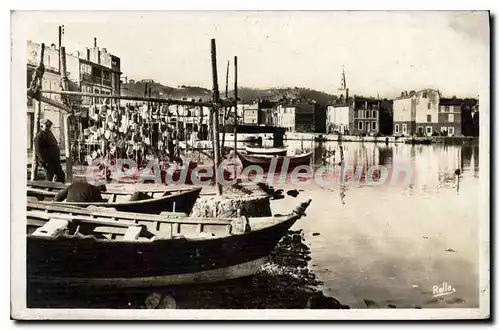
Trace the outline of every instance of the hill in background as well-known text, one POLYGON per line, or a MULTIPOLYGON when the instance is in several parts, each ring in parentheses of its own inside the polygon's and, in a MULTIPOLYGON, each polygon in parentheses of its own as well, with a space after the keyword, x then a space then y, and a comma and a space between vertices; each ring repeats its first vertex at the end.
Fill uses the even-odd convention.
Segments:
MULTIPOLYGON (((338 96, 311 89, 299 87, 289 88, 277 88, 259 89, 242 87, 238 89, 238 98, 244 102, 251 103, 259 99, 262 100, 277 101, 285 99, 300 99, 313 100, 320 104, 327 104, 337 102, 338 96)), ((131 80, 126 83, 122 84, 122 94, 133 96, 144 96, 146 88, 151 88, 151 97, 160 98, 167 98, 180 99, 185 98, 208 101, 211 97, 211 90, 205 88, 194 86, 187 86, 183 85, 176 88, 174 87, 166 86, 151 80, 145 80, 137 81, 131 80)), ((220 89, 220 94, 222 98, 226 97, 224 89, 220 89)), ((228 91, 228 97, 234 97, 233 91, 228 91)))

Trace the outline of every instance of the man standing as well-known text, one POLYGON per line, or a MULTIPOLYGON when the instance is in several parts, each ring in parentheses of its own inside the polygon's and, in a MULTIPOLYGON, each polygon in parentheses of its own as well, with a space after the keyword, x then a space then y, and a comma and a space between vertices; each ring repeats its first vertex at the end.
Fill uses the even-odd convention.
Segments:
POLYGON ((60 150, 57 141, 51 131, 52 123, 49 119, 42 119, 40 122, 40 130, 36 135, 34 139, 35 146, 35 150, 39 164, 42 165, 46 172, 46 180, 53 181, 54 176, 56 177, 56 181, 63 183, 65 182, 65 174, 61 167, 60 150))

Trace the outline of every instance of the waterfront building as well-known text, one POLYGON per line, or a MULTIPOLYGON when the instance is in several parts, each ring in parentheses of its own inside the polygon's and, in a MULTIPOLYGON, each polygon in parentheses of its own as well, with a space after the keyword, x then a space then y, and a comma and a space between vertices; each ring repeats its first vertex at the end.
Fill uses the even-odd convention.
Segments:
POLYGON ((394 126, 394 135, 400 136, 421 135, 431 136, 435 132, 439 132, 440 127, 438 118, 440 94, 438 90, 430 89, 425 89, 417 92, 413 91, 407 92, 403 92, 400 97, 393 100, 394 126))
POLYGON ((358 135, 365 134, 369 136, 379 133, 379 120, 380 100, 368 98, 360 97, 355 97, 353 104, 353 126, 351 131, 353 135, 358 135))
POLYGON ((474 136, 474 114, 477 110, 477 99, 446 98, 441 96, 439 90, 429 89, 425 89, 420 91, 403 92, 400 97, 393 100, 394 129, 393 134, 397 136, 408 136, 412 135, 427 136, 437 135, 448 136, 474 136))
POLYGON ((352 105, 344 104, 334 104, 327 106, 326 115, 326 133, 332 133, 349 134, 352 111, 353 110, 352 105))
MULTIPOLYGON (((69 91, 110 95, 121 95, 120 66, 120 58, 107 52, 106 48, 97 48, 97 39, 94 39, 94 47, 71 53, 67 51, 65 56, 69 91)), ((59 59, 60 55, 57 45, 53 44, 49 47, 45 47, 44 56, 45 73, 42 79, 42 90, 62 91, 59 59)), ((54 123, 52 131, 59 144, 63 146, 63 116, 61 112, 46 104, 41 103, 40 119, 47 118, 54 123)), ((27 42, 27 86, 29 87, 34 73, 38 64, 41 45, 31 40, 27 42)), ((27 103, 28 149, 32 148, 34 120, 34 101, 28 97, 27 103)), ((70 97, 71 103, 76 104, 88 105, 95 103, 104 102, 104 100, 93 100, 89 97, 70 97)), ((43 95, 55 101, 62 102, 61 96, 56 94, 43 95)))

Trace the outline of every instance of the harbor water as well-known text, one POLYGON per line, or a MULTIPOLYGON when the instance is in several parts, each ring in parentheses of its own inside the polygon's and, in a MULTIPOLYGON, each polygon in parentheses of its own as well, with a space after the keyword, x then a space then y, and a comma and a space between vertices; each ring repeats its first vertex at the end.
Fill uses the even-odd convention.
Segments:
MULTIPOLYGON (((307 244, 311 250, 310 268, 323 283, 321 290, 353 308, 477 308, 479 303, 478 269, 479 265, 479 145, 421 145, 373 143, 343 143, 344 159, 368 167, 376 165, 388 166, 389 173, 395 164, 406 165, 413 170, 411 181, 392 184, 388 181, 379 185, 370 184, 362 180, 324 186, 313 180, 307 180, 296 185, 301 197, 313 200, 306 217, 294 226, 304 231, 307 244), (436 291, 443 287, 449 294, 435 297, 436 291), (457 168, 461 174, 456 175, 457 168)), ((340 144, 333 142, 322 143, 302 142, 303 147, 313 149, 316 167, 322 166, 321 157, 329 149, 331 155, 336 149, 335 162, 339 161, 340 144)), ((275 212, 284 212, 289 206, 289 198, 274 202, 275 212)), ((301 142, 294 141, 289 143, 291 147, 300 147, 301 142)))

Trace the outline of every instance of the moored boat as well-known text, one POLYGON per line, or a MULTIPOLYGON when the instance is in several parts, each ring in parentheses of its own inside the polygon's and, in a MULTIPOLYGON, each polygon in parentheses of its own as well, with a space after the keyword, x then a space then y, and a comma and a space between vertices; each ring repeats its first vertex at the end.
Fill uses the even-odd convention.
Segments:
POLYGON ((273 164, 277 164, 275 170, 286 171, 295 167, 303 165, 309 165, 312 153, 313 152, 308 152, 303 154, 292 156, 282 156, 266 155, 246 154, 237 152, 237 154, 244 168, 245 167, 256 165, 261 167, 264 169, 269 169, 273 164))
POLYGON ((58 204, 85 207, 92 205, 102 207, 109 207, 114 208, 119 211, 152 214, 158 214, 165 211, 190 213, 201 192, 201 187, 174 189, 164 189, 160 190, 156 189, 147 190, 125 191, 107 191, 102 193, 103 198, 108 198, 107 202, 57 202, 51 201, 59 191, 67 187, 67 185, 48 182, 28 182, 27 193, 27 197, 34 197, 46 203, 58 204), (139 191, 148 196, 148 199, 130 201, 130 198, 135 191, 139 191))
POLYGON ((432 138, 428 137, 413 137, 405 140, 405 143, 408 144, 421 144, 428 145, 432 143, 432 138))
POLYGON ((70 206, 28 202, 27 210, 27 275, 29 283, 68 285, 129 287, 162 286, 223 281, 253 275, 267 259, 268 255, 293 224, 302 217, 311 200, 309 200, 287 215, 277 215, 270 217, 222 219, 218 218, 195 218, 176 214, 148 215, 123 212, 91 210, 70 206))
POLYGON ((247 145, 245 145, 245 149, 248 154, 268 155, 285 156, 286 156, 287 152, 287 146, 281 147, 259 147, 247 145))

